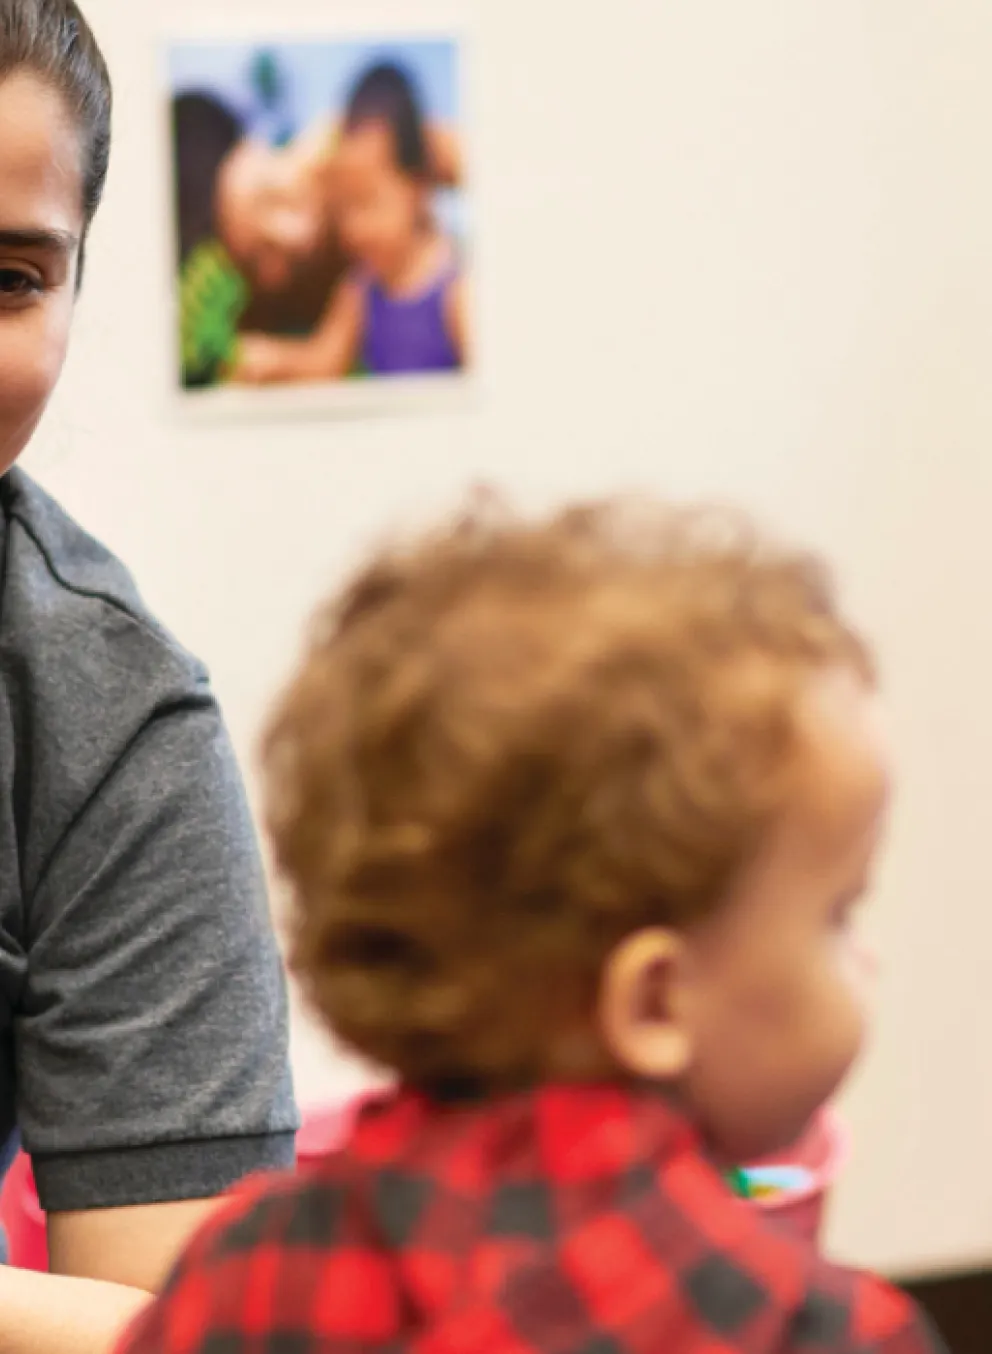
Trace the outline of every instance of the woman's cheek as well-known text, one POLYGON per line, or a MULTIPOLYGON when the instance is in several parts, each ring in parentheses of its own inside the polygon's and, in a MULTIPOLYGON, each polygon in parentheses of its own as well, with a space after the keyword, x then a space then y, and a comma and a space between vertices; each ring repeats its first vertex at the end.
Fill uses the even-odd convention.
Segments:
POLYGON ((5 473, 21 453, 43 414, 62 369, 68 340, 69 310, 61 324, 59 311, 46 313, 42 304, 37 309, 5 315, 0 309, 0 475, 5 473))
POLYGON ((840 940, 838 959, 845 978, 851 988, 860 999, 867 1000, 872 997, 878 980, 879 965, 876 949, 858 931, 851 929, 843 934, 840 940))

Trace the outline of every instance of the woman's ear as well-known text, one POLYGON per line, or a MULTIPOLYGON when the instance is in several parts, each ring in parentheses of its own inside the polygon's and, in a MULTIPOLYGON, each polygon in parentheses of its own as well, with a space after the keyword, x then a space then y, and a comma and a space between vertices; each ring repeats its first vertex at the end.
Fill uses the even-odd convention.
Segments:
POLYGON ((645 1080, 676 1081, 687 1072, 694 1055, 693 1040, 685 1022, 681 997, 687 977, 688 950, 683 939, 674 931, 658 928, 638 932, 624 940, 607 960, 602 981, 598 1013, 601 1036, 610 1054, 628 1073, 645 1080))

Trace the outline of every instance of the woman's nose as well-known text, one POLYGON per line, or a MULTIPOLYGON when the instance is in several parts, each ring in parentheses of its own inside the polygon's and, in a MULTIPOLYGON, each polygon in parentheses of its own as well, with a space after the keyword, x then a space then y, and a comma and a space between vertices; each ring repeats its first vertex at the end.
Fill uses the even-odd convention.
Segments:
POLYGON ((878 980, 880 973, 880 961, 877 949, 871 942, 856 937, 853 941, 853 956, 858 969, 866 981, 873 983, 878 980))

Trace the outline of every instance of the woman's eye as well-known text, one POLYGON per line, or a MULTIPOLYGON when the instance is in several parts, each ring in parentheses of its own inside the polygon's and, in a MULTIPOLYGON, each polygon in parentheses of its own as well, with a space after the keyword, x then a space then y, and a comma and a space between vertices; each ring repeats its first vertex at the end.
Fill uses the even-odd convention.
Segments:
POLYGON ((42 285, 39 279, 30 273, 18 268, 0 266, 0 297, 10 299, 19 299, 28 297, 42 290, 42 285))

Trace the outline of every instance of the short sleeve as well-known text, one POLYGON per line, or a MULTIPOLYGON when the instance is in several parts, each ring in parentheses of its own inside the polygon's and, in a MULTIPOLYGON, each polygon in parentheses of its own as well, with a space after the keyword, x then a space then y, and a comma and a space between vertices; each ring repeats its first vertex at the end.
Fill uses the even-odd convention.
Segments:
POLYGON ((269 917, 256 841, 237 766, 216 705, 205 690, 154 712, 99 783, 59 842, 25 906, 29 973, 14 1028, 19 1120, 24 1145, 32 1157, 42 1206, 49 1211, 83 1210, 213 1196, 250 1173, 291 1163, 297 1121, 288 1066, 287 1004, 282 969, 269 917))

